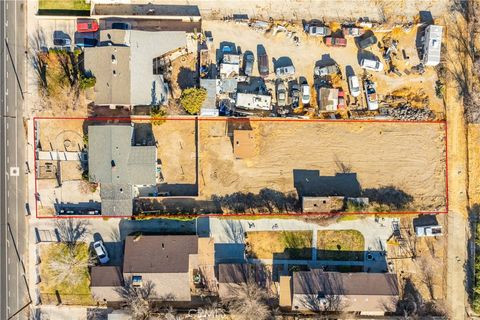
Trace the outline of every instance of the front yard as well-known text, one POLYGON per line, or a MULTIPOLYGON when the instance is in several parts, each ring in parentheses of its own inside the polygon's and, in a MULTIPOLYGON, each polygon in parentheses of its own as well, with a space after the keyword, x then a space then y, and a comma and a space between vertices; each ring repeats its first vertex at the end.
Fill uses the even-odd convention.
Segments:
POLYGON ((78 244, 71 248, 62 243, 52 243, 41 247, 40 254, 41 261, 40 266, 40 275, 41 281, 39 285, 41 300, 43 304, 85 305, 95 305, 91 294, 89 271, 88 269, 90 258, 89 248, 87 244, 83 243, 78 244))
POLYGON ((324 230, 318 231, 317 238, 317 259, 320 260, 354 261, 359 261, 363 260, 365 248, 365 243, 363 235, 358 230, 324 230))
POLYGON ((90 4, 88 3, 84 0, 39 0, 39 9, 42 10, 90 10, 90 4))
POLYGON ((287 259, 308 260, 312 258, 312 231, 283 231, 279 232, 267 231, 261 231, 259 232, 247 232, 246 241, 247 250, 249 258, 266 259, 287 259))

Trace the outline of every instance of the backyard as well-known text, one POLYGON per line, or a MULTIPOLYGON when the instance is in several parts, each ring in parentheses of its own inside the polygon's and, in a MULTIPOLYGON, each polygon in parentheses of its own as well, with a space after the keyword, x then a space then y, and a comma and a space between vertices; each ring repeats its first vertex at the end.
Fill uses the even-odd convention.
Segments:
POLYGON ((39 0, 39 9, 42 10, 90 10, 90 4, 85 1, 87 0, 39 0))
POLYGON ((323 230, 317 232, 317 259, 320 260, 354 261, 362 261, 365 248, 365 241, 363 236, 358 230, 323 230))
POLYGON ((84 243, 77 244, 72 247, 62 243, 52 243, 41 247, 40 254, 40 273, 41 281, 39 285, 41 299, 43 304, 87 305, 94 305, 90 289, 90 281, 88 268, 90 260, 90 256, 88 245, 84 243))
POLYGON ((260 231, 258 232, 246 232, 246 246, 248 251, 248 255, 252 258, 261 259, 271 259, 275 260, 280 259, 287 259, 308 260, 312 258, 312 231, 283 231, 279 232, 267 231, 260 231))

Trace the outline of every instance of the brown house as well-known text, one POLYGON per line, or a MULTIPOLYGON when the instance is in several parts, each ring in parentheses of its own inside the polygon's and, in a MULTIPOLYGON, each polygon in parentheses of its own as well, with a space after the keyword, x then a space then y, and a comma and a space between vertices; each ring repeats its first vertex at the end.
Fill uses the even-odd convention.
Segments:
POLYGON ((293 282, 292 303, 291 301, 292 310, 305 311, 333 311, 356 312, 367 315, 382 315, 387 312, 391 312, 395 310, 395 303, 398 298, 399 292, 397 276, 391 273, 350 273, 326 272, 316 269, 309 271, 293 272, 293 282))

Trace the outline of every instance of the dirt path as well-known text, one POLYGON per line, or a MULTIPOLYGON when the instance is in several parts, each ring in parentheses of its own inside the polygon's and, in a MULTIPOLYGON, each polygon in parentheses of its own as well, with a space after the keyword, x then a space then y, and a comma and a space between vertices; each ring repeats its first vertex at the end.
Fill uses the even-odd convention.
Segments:
POLYGON ((447 105, 446 112, 448 128, 447 134, 448 138, 448 197, 449 201, 447 247, 447 268, 446 272, 447 278, 447 306, 450 319, 466 319, 466 308, 468 304, 466 288, 465 287, 465 272, 464 268, 467 256, 467 242, 469 231, 467 221, 468 214, 467 209, 468 205, 467 188, 468 173, 467 162, 467 149, 466 130, 463 107, 454 83, 447 83, 447 105))

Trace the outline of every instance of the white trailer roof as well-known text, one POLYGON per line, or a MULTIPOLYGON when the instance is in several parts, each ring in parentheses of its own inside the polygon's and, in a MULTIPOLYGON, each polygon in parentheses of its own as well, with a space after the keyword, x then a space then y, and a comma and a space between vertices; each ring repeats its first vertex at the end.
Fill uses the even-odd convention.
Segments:
POLYGON ((435 25, 431 25, 426 28, 425 32, 424 47, 424 55, 423 59, 425 65, 430 66, 434 66, 440 64, 441 47, 443 28, 442 26, 435 25))

